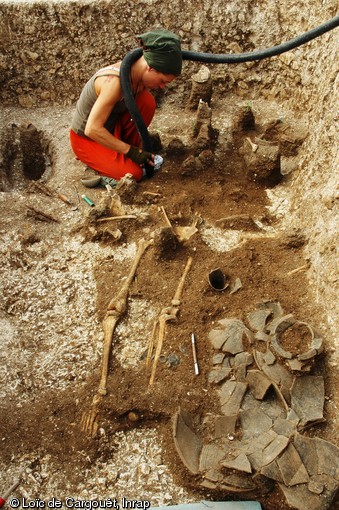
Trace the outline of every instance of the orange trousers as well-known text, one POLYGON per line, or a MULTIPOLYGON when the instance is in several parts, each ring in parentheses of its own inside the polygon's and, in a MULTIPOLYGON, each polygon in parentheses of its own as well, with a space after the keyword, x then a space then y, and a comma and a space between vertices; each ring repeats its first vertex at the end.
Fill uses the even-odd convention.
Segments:
MULTIPOLYGON (((78 135, 72 130, 70 130, 70 138, 71 146, 77 158, 91 168, 97 171, 101 174, 119 180, 128 173, 132 174, 137 181, 141 181, 143 174, 141 166, 135 163, 123 154, 105 147, 90 139, 78 135)), ((128 111, 125 111, 118 120, 115 126, 113 135, 117 138, 133 146, 140 146, 141 142, 138 131, 128 111)), ((146 125, 149 126, 154 115, 156 104, 153 96, 149 91, 144 91, 136 96, 135 100, 139 111, 146 125)))

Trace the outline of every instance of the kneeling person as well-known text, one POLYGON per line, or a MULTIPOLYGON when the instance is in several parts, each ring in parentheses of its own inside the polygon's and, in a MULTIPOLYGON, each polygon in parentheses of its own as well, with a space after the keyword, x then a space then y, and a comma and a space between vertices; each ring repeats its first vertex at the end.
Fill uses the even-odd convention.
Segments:
MULTIPOLYGON (((148 164, 154 166, 154 154, 142 150, 140 136, 124 102, 120 79, 120 62, 98 70, 85 85, 77 102, 71 126, 70 135, 71 146, 77 158, 90 167, 104 176, 119 180, 129 172, 139 182, 143 176, 143 165, 148 164)), ((181 73, 182 61, 180 38, 176 35, 166 30, 156 30, 137 36, 143 49, 143 55, 132 64, 130 74, 130 84, 137 106, 146 126, 150 126, 155 110, 155 100, 150 90, 162 89, 171 82, 181 73)))

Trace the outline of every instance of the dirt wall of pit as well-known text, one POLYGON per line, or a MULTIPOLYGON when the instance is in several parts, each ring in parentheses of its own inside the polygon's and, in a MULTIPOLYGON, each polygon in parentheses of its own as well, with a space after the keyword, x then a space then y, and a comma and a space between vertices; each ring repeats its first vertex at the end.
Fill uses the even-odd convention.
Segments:
MULTIPOLYGON (((67 106, 75 102, 83 85, 93 71, 102 66, 122 58, 125 53, 136 46, 135 35, 153 27, 162 26, 180 34, 184 49, 201 52, 222 53, 238 53, 272 46, 290 39, 328 20, 337 14, 337 2, 333 0, 320 2, 284 0, 280 2, 269 0, 263 2, 210 0, 190 1, 174 0, 167 5, 161 0, 127 1, 74 1, 57 0, 28 2, 4 0, 0 4, 0 96, 2 105, 22 107, 28 111, 46 105, 67 106)), ((309 134, 298 155, 295 169, 286 187, 282 184, 276 192, 285 203, 281 213, 282 221, 302 231, 308 240, 306 254, 310 261, 309 279, 317 302, 327 310, 328 322, 333 329, 339 314, 337 299, 338 290, 336 258, 338 221, 338 139, 337 135, 338 73, 338 28, 282 56, 246 64, 210 66, 214 81, 214 94, 226 95, 231 92, 249 101, 260 97, 276 101, 281 107, 282 121, 285 107, 307 117, 309 134)), ((183 77, 169 90, 177 102, 184 107, 190 85, 189 77, 198 65, 186 61, 183 77)))

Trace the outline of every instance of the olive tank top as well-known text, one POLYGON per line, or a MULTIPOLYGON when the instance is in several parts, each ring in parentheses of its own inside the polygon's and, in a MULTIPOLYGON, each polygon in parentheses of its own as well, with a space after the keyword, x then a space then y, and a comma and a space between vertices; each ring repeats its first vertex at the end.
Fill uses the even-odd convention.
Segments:
MULTIPOLYGON (((92 76, 85 85, 76 104, 75 111, 72 118, 71 129, 77 134, 81 136, 85 136, 84 132, 87 120, 91 110, 97 98, 94 85, 96 78, 103 76, 120 76, 120 69, 114 66, 108 66, 101 69, 92 76)), ((115 105, 106 122, 105 127, 109 132, 113 134, 114 128, 118 118, 123 112, 127 111, 127 108, 123 99, 115 105)))

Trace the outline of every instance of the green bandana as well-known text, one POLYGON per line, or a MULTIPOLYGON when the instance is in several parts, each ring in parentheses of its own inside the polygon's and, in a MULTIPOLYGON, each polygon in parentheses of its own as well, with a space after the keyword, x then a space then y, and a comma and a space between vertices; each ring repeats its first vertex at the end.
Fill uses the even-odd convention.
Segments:
POLYGON ((144 51, 143 55, 148 65, 156 70, 165 74, 172 74, 176 76, 181 75, 182 63, 182 58, 180 41, 180 37, 169 31, 162 29, 148 32, 137 36, 144 51))

